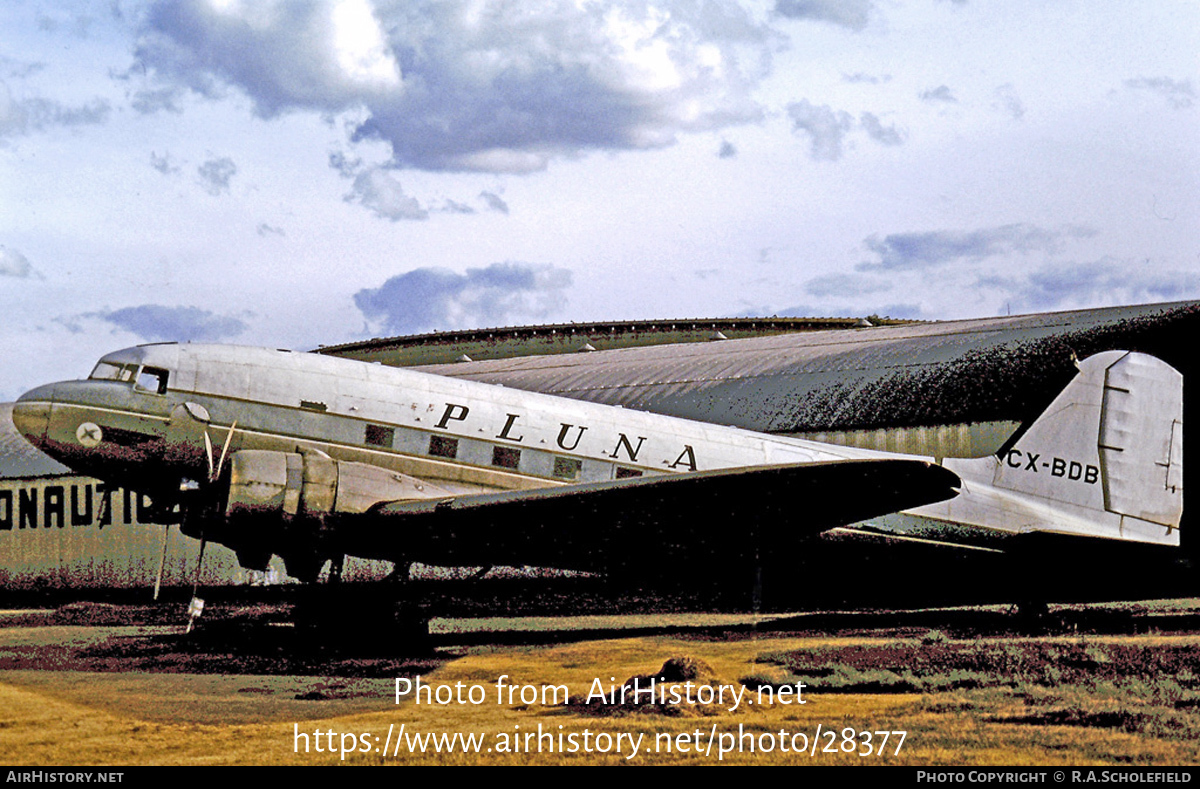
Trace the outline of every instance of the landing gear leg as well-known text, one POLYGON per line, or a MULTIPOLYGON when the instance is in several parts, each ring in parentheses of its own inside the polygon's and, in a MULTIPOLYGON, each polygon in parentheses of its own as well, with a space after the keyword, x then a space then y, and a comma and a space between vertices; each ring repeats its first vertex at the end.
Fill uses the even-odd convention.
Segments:
POLYGON ((1051 616, 1048 604, 1043 599, 1021 600, 1014 605, 1012 610, 1019 631, 1030 634, 1039 634, 1049 632, 1058 627, 1051 616))
POLYGON ((335 560, 327 584, 305 584, 295 608, 296 626, 320 648, 405 654, 424 654, 431 649, 429 633, 429 616, 420 601, 416 599, 408 582, 406 566, 395 582, 357 583, 342 580, 342 563, 335 560))
POLYGON ((1046 619, 1049 615, 1049 607, 1047 603, 1041 600, 1029 600, 1016 603, 1017 614, 1021 619, 1029 621, 1038 621, 1046 619))
POLYGON ((418 598, 411 576, 412 561, 398 561, 396 565, 399 593, 396 597, 393 612, 396 628, 401 638, 419 645, 426 651, 432 648, 429 626, 430 620, 426 607, 418 598))

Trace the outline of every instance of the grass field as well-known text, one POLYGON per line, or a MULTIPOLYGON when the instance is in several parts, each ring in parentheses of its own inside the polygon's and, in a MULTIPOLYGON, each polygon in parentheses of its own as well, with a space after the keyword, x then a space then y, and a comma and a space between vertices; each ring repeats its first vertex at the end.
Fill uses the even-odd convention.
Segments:
POLYGON ((1038 638, 976 633, 962 638, 952 628, 876 634, 788 633, 697 634, 580 641, 561 645, 455 646, 425 660, 343 659, 310 673, 243 662, 208 651, 199 670, 196 656, 163 648, 158 629, 61 627, 0 628, 0 762, 17 765, 258 764, 623 764, 1190 765, 1199 763, 1200 636, 1188 633, 1058 635, 1038 638), (653 676, 668 659, 687 656, 704 667, 698 682, 746 689, 743 700, 757 701, 756 689, 804 683, 804 703, 716 704, 615 705, 583 702, 598 680, 606 693, 634 676, 653 676), (567 686, 572 702, 562 698, 496 698, 499 678, 511 687, 567 686), (395 678, 420 676, 430 687, 428 701, 395 703, 395 678), (479 752, 465 753, 462 736, 449 744, 426 739, 423 754, 412 737, 474 735, 479 752), (472 689, 481 703, 435 703, 472 689))

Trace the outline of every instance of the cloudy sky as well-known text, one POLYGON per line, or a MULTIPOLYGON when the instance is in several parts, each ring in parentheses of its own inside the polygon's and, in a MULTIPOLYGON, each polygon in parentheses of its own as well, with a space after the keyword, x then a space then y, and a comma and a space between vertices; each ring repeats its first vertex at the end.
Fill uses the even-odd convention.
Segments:
POLYGON ((1192 0, 770 0, 766 2, 486 0, 104 0, 64 3, 14 0, 0 9, 0 348, 0 400, 44 381, 84 376, 100 353, 140 342, 191 338, 303 349, 378 335, 551 321, 752 315, 867 315, 941 319, 1200 297, 1200 61, 1200 6, 1192 0))

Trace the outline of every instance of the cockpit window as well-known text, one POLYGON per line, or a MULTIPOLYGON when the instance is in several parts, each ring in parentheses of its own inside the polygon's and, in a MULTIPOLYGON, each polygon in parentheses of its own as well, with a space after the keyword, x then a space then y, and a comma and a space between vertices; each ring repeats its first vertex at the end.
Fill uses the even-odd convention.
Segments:
POLYGON ((137 378, 135 389, 162 394, 166 393, 169 374, 166 369, 147 366, 142 368, 137 378))
POLYGON ((138 364, 120 364, 101 361, 96 366, 90 375, 88 379, 99 380, 132 381, 138 370, 138 364))
POLYGON ((100 361, 89 376, 90 380, 103 380, 133 383, 135 390, 160 394, 166 394, 170 372, 166 369, 148 366, 143 367, 136 363, 125 363, 100 361))

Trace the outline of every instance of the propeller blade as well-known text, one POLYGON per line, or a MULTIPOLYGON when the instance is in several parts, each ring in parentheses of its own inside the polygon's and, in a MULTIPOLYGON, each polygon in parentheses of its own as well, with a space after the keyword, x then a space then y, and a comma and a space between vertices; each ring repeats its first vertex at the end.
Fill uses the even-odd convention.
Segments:
POLYGON ((210 482, 214 477, 214 469, 213 446, 206 426, 205 428, 204 433, 204 439, 208 468, 208 475, 210 482))
POLYGON ((216 468, 215 474, 213 478, 219 477, 224 464, 231 441, 237 424, 236 418, 231 425, 225 440, 219 461, 216 468))

